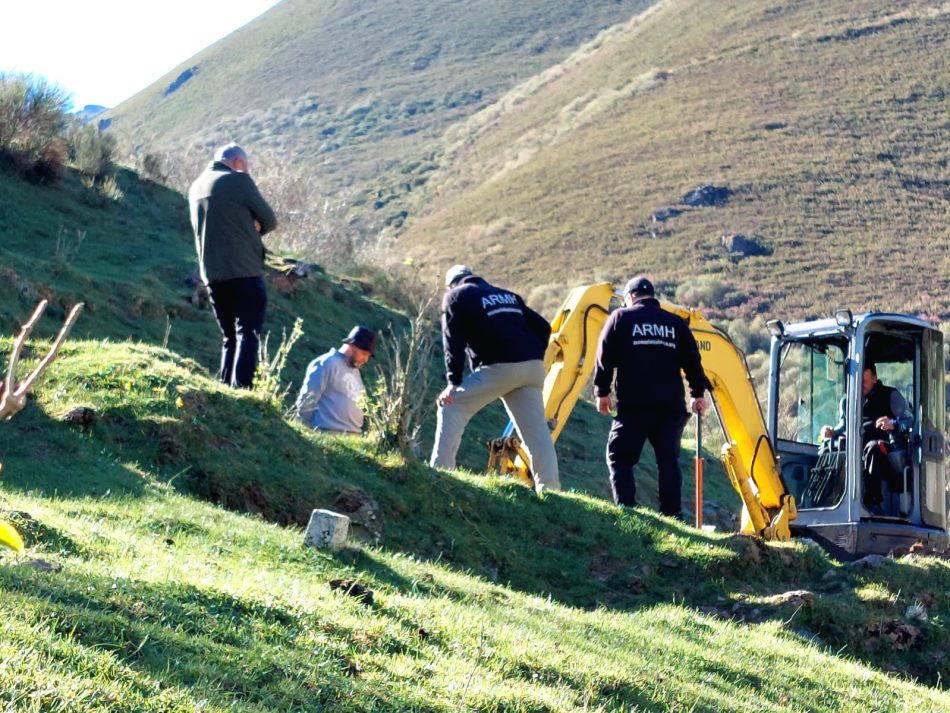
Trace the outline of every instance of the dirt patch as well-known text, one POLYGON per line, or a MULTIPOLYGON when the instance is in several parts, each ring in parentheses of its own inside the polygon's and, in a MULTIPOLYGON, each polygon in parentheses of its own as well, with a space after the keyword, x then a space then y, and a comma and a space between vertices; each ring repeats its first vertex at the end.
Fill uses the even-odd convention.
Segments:
POLYGON ((923 643, 923 635, 921 630, 917 627, 897 619, 886 619, 879 622, 870 622, 866 628, 867 643, 871 648, 886 647, 897 652, 917 648, 923 643))
POLYGON ((331 509, 349 517, 352 525, 356 527, 353 533, 357 535, 364 534, 377 543, 382 540, 384 525, 381 511, 377 501, 364 491, 354 486, 346 486, 337 496, 332 503, 331 509))

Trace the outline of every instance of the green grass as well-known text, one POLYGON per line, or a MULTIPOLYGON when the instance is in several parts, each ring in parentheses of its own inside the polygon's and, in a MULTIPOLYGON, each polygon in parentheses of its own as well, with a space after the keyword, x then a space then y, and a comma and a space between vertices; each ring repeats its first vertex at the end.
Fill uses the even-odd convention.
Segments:
POLYGON ((763 547, 741 537, 703 534, 642 508, 629 512, 580 494, 550 494, 541 499, 510 481, 436 473, 403 456, 377 452, 365 439, 316 435, 283 421, 268 402, 221 388, 184 361, 152 347, 74 341, 26 410, 3 428, 17 434, 3 440, 5 518, 19 526, 28 543, 28 557, 0 559, 1 699, 13 710, 343 710, 494 711, 761 710, 945 709, 950 697, 928 686, 946 675, 946 589, 950 572, 946 562, 913 556, 870 571, 836 566, 820 550, 800 544, 763 547), (305 549, 297 522, 312 508, 337 504, 344 491, 372 501, 376 518, 358 529, 356 544, 337 554, 305 549), (886 621, 903 621, 902 611, 913 602, 925 603, 930 617, 915 648, 905 652, 885 640, 870 646, 868 631, 886 621), (238 510, 254 509, 226 494, 262 494, 274 509, 263 517, 292 523, 283 527, 204 502, 201 483, 217 479, 219 503, 238 510), (99 418, 87 432, 58 421, 57 414, 80 396, 98 408, 99 418), (802 587, 816 592, 817 604, 801 608, 774 603, 772 595, 802 587), (375 593, 370 606, 331 588, 330 579, 354 580, 375 593), (37 572, 28 562, 36 557, 63 569, 37 572), (191 471, 168 455, 184 449, 191 471), (256 458, 268 459, 269 468, 249 467, 256 458), (110 374, 100 373, 99 362, 115 366, 110 374), (236 446, 216 442, 227 433, 236 446))

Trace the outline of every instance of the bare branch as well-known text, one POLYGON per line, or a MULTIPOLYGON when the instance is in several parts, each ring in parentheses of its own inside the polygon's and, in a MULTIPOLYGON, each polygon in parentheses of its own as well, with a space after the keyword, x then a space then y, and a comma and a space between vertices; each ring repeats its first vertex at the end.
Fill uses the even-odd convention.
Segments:
POLYGON ((36 324, 47 307, 48 301, 44 300, 39 303, 30 317, 23 326, 13 345, 4 388, 0 397, 0 420, 7 420, 24 408, 28 392, 56 357, 60 347, 70 332, 84 305, 80 302, 72 308, 51 347, 48 353, 28 376, 21 382, 15 385, 14 380, 15 371, 24 345, 36 324))

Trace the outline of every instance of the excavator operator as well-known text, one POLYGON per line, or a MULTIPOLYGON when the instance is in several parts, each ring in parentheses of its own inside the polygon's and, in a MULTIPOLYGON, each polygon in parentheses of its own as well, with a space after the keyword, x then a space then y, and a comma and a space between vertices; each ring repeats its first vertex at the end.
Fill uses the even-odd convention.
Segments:
POLYGON ((634 471, 646 439, 653 445, 659 472, 658 478, 660 509, 666 515, 681 518, 682 475, 679 467, 680 441, 688 417, 681 369, 690 386, 692 412, 702 414, 708 406, 703 394, 709 384, 702 367, 699 349, 686 321, 660 307, 652 283, 641 275, 630 280, 624 290, 624 308, 613 311, 601 331, 597 353, 594 381, 598 412, 609 416, 613 407, 611 392, 616 371, 616 412, 607 444, 607 461, 614 498, 617 504, 632 507, 637 505, 634 471))
MULTIPOLYGON (((900 486, 896 481, 897 475, 891 466, 887 456, 890 449, 891 434, 901 428, 903 420, 912 417, 907 403, 898 389, 887 386, 880 381, 874 364, 867 364, 862 375, 862 391, 864 399, 862 412, 863 426, 863 468, 865 475, 864 505, 874 514, 883 514, 883 484, 887 483, 895 492, 900 486)), ((820 433, 822 438, 836 440, 845 434, 844 418, 835 427, 823 426, 820 433)))

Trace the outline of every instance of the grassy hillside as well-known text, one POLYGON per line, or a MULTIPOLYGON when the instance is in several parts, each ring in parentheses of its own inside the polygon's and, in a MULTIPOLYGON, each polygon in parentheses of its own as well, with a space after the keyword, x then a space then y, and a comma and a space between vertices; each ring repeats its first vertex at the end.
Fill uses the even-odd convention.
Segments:
POLYGON ((25 412, 2 426, 5 476, 0 499, 4 518, 23 530, 30 550, 24 559, 0 554, 0 627, 3 631, 0 700, 13 710, 113 711, 324 710, 378 711, 791 710, 945 710, 950 698, 937 687, 946 675, 948 565, 942 560, 912 555, 874 569, 836 566, 820 550, 801 544, 762 547, 745 538, 703 534, 644 509, 626 511, 581 494, 553 494, 540 499, 512 482, 434 472, 409 459, 375 450, 363 439, 312 434, 284 420, 269 402, 218 386, 189 361, 153 346, 73 341, 25 412), (336 555, 304 549, 298 526, 314 506, 352 513, 358 543, 336 555), (59 420, 61 411, 76 402, 94 405, 100 415, 87 431, 59 420))
POLYGON ((544 290, 568 282, 624 278, 635 272, 649 272, 673 291, 702 277, 733 287, 740 313, 768 312, 772 316, 827 314, 836 307, 901 309, 945 319, 950 313, 946 252, 949 226, 946 134, 949 18, 945 4, 916 0, 896 5, 878 0, 720 3, 668 0, 643 17, 617 27, 564 62, 516 88, 498 103, 448 131, 439 170, 429 179, 425 218, 414 221, 402 240, 407 252, 437 264, 466 260, 491 275, 544 290), (773 254, 746 258, 725 253, 720 236, 733 233, 757 237, 773 254), (699 208, 683 204, 684 194, 705 183, 731 191, 724 206, 699 208), (653 220, 652 215, 669 207, 681 211, 673 218, 653 220))
POLYGON ((321 195, 343 192, 348 203, 359 202, 363 222, 401 222, 399 211, 386 210, 387 195, 375 195, 378 174, 391 168, 396 179, 412 188, 422 184, 433 164, 425 159, 446 127, 492 103, 515 84, 558 61, 597 32, 642 10, 653 0, 581 0, 461 3, 444 1, 368 2, 361 0, 284 0, 257 20, 201 52, 107 114, 112 129, 143 150, 168 151, 187 164, 186 173, 196 170, 217 143, 234 138, 260 155, 268 153, 274 173, 303 170, 321 195))
MULTIPOLYGON (((0 174, 2 332, 7 336, 40 294, 61 310, 79 298, 89 304, 75 332, 22 414, 0 426, 0 517, 16 525, 28 540, 26 556, 0 553, 0 703, 15 711, 253 711, 276 710, 413 711, 845 710, 946 710, 948 588, 947 561, 912 554, 871 569, 836 565, 822 551, 802 543, 765 547, 741 537, 702 533, 647 509, 623 510, 581 491, 540 497, 508 480, 432 471, 410 456, 378 450, 368 439, 312 433, 285 418, 282 405, 258 394, 230 390, 211 378, 217 342, 209 313, 188 303, 180 279, 192 262, 181 197, 124 173, 119 179, 125 199, 104 209, 84 205, 78 180, 40 189, 0 174), (354 523, 353 545, 337 554, 303 549, 300 529, 315 506, 349 513, 354 523), (78 404, 94 409, 96 418, 84 427, 62 418, 78 404)), ((311 352, 332 344, 352 321, 377 323, 400 317, 350 285, 320 274, 284 295, 271 275, 274 323, 303 315, 311 352)), ((573 438, 578 451, 596 450, 597 481, 578 459, 563 458, 565 483, 579 491, 602 487, 601 437, 579 428, 573 438)), ((25 354, 26 368, 45 350, 41 340, 25 354)), ((41 335, 55 331, 57 319, 45 319, 41 335)), ((8 353, 13 337, 2 337, 0 354, 8 353)))
MULTIPOLYGON (((38 187, 0 172, 0 300, 0 334, 12 335, 42 296, 52 304, 36 333, 48 337, 58 329, 67 309, 78 300, 87 304, 72 336, 120 344, 130 341, 166 346, 170 353, 195 361, 195 368, 208 375, 217 371, 220 337, 209 307, 190 302, 195 288, 186 283, 197 271, 185 200, 179 194, 125 172, 118 176, 124 196, 121 202, 97 209, 82 202, 84 188, 73 176, 54 187, 38 187)), ((270 355, 298 317, 303 320, 303 335, 291 352, 280 381, 289 393, 283 405, 291 405, 308 362, 340 341, 357 322, 378 328, 393 324, 398 332, 407 317, 380 302, 398 300, 405 276, 384 274, 367 268, 362 275, 343 277, 316 271, 307 279, 288 285, 281 274, 279 257, 271 255, 267 324, 270 355)), ((586 404, 579 405, 557 447, 565 486, 609 499, 610 495, 602 453, 610 423, 586 404)), ((477 473, 484 470, 487 458, 486 439, 500 435, 508 417, 499 403, 478 416, 468 429, 460 454, 460 465, 477 473)), ((714 470, 708 496, 734 511, 739 502, 719 471, 714 470)), ((417 398, 432 404, 445 370, 438 352, 431 367, 432 388, 417 398)), ((425 409, 419 451, 427 454, 432 444, 435 408, 425 409)), ((642 492, 649 502, 656 502, 655 465, 647 458, 642 492)), ((369 384, 385 365, 381 356, 369 364, 364 377, 369 384)), ((684 469, 689 472, 689 453, 683 452, 684 469)))

